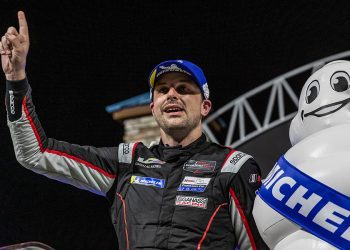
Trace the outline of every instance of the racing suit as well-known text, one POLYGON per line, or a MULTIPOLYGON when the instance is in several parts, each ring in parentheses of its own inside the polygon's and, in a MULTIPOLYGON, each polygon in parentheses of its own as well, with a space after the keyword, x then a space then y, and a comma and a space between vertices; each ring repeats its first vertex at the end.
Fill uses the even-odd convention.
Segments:
POLYGON ((6 93, 6 102, 9 126, 17 160, 26 168, 53 179, 105 196, 111 203, 111 216, 118 239, 120 249, 234 249, 235 245, 242 249, 265 249, 266 245, 259 236, 252 214, 252 209, 256 191, 260 185, 260 168, 250 155, 222 146, 207 141, 204 135, 186 147, 170 147, 161 143, 148 147, 140 143, 122 143, 117 147, 100 148, 71 144, 46 137, 36 114, 31 97, 31 89, 26 79, 18 82, 7 82, 6 93))

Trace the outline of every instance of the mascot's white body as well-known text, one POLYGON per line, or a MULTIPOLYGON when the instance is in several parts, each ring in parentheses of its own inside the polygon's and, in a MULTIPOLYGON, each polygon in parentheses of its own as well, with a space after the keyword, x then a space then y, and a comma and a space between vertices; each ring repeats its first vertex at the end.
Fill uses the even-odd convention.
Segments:
MULTIPOLYGON (((290 139, 293 146, 283 157, 299 171, 347 198, 350 197, 350 74, 350 61, 333 61, 314 73, 306 82, 302 90, 299 102, 299 109, 290 126, 290 139)), ((261 196, 257 195, 254 206, 253 213, 257 226, 263 238, 270 248, 277 250, 328 249, 347 248, 340 244, 336 247, 329 239, 320 237, 294 221, 288 214, 283 215, 269 205, 261 196)), ((308 189, 304 188, 299 195, 293 193, 294 200, 290 197, 285 197, 285 191, 289 188, 296 187, 298 183, 291 178, 285 178, 277 183, 273 178, 279 168, 277 163, 274 168, 263 182, 263 187, 269 181, 275 185, 270 184, 271 196, 292 208, 298 213, 306 217, 310 215, 314 207, 322 198, 322 194, 307 194, 308 189)), ((350 219, 350 210, 332 203, 328 203, 310 219, 326 233, 337 233, 343 224, 350 219)), ((339 233, 339 237, 350 241, 350 228, 339 233)))

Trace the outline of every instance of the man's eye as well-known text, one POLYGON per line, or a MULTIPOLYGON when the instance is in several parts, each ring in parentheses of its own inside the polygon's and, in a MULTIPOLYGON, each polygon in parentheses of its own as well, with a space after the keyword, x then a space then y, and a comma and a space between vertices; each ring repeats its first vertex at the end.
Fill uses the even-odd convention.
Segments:
POLYGON ((159 93, 163 93, 163 94, 168 92, 168 88, 162 87, 164 88, 159 88, 158 91, 159 93))
POLYGON ((186 86, 180 86, 177 88, 177 92, 182 94, 187 92, 187 90, 186 86))

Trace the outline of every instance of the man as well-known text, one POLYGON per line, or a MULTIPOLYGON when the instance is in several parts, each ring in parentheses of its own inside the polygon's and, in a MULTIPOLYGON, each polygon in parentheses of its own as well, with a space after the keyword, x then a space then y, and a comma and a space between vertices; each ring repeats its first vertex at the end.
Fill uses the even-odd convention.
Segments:
POLYGON ((17 159, 24 167, 46 176, 107 197, 111 204, 111 216, 117 235, 120 249, 232 249, 237 246, 241 249, 264 249, 265 245, 259 235, 252 217, 252 208, 256 190, 260 185, 260 169, 251 156, 229 148, 208 142, 202 131, 201 120, 208 115, 211 108, 208 85, 201 69, 192 63, 184 60, 167 61, 157 65, 151 73, 149 79, 151 91, 151 107, 153 115, 160 127, 161 141, 149 148, 141 143, 122 143, 117 147, 106 148, 84 147, 47 138, 35 112, 31 96, 31 89, 27 81, 25 72, 26 58, 29 47, 29 32, 24 14, 21 10, 18 14, 19 24, 19 32, 11 26, 1 40, 0 49, 3 70, 7 79, 6 100, 8 115, 8 121, 17 159))

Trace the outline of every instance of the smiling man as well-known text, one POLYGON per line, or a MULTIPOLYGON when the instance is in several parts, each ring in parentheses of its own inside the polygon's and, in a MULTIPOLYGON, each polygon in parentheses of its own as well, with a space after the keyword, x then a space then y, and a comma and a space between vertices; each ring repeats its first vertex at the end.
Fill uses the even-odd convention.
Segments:
POLYGON ((172 60, 163 62, 155 67, 151 74, 149 81, 151 88, 151 107, 153 115, 160 127, 161 136, 163 143, 174 146, 179 145, 185 146, 201 136, 202 133, 201 120, 208 115, 211 108, 211 102, 209 99, 209 90, 202 70, 197 66, 189 61, 179 60, 172 60))
POLYGON ((23 12, 18 12, 19 32, 11 26, 1 40, 0 49, 3 70, 7 79, 6 102, 9 126, 17 159, 24 167, 48 177, 106 197, 110 201, 112 222, 118 239, 120 249, 235 249, 266 249, 265 244, 258 233, 252 214, 252 208, 256 190, 260 185, 260 168, 252 157, 242 152, 209 142, 202 131, 201 120, 207 116, 211 108, 208 85, 204 74, 200 68, 191 62, 183 60, 174 60, 162 62, 152 70, 149 79, 152 113, 159 125, 161 134, 161 141, 148 148, 141 143, 120 143, 118 147, 101 148, 81 146, 46 137, 35 111, 25 70, 27 53, 29 49, 29 34, 26 20, 23 12))

